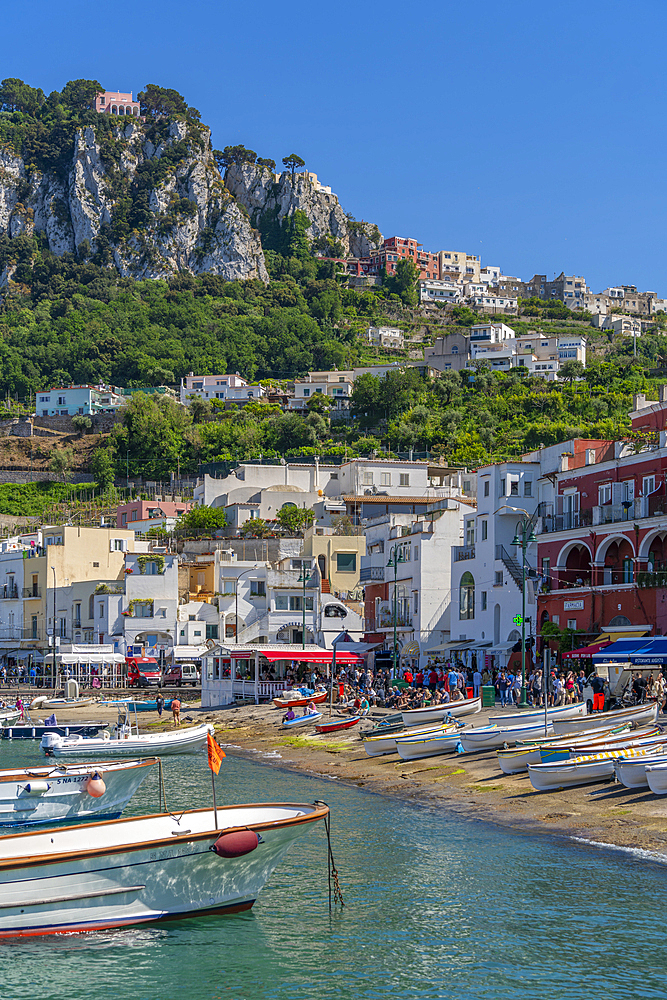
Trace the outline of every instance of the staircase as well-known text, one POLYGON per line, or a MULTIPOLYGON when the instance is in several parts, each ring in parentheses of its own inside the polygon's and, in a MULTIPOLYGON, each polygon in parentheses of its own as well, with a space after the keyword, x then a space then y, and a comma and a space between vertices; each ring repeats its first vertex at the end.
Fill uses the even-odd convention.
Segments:
MULTIPOLYGON (((496 559, 501 560, 518 588, 521 590, 523 585, 522 576, 522 568, 515 557, 508 552, 503 545, 496 545, 496 559)), ((528 575, 528 567, 526 567, 526 575, 528 575)))
POLYGON ((328 580, 322 579, 321 582, 321 593, 325 593, 330 594, 331 592, 331 588, 330 584, 328 580))

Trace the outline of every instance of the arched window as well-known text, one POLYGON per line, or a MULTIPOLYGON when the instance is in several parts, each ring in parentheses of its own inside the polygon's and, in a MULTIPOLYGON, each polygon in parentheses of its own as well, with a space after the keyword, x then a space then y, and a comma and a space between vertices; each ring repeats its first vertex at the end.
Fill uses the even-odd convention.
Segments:
POLYGON ((136 106, 133 110, 133 115, 136 117, 140 116, 139 115, 139 108, 137 107, 136 106))
POLYGON ((118 110, 117 106, 113 105, 112 105, 111 109, 111 113, 116 115, 118 114, 118 110))
POLYGON ((94 594, 89 595, 89 603, 88 616, 89 620, 94 620, 94 594))
POLYGON ((621 615, 617 615, 612 618, 609 623, 609 627, 623 627, 631 625, 631 621, 627 616, 621 615))
POLYGON ((459 350, 459 349, 458 345, 453 345, 452 348, 451 353, 454 354, 458 354, 459 350))
POLYGON ((474 619, 475 589, 474 578, 470 572, 465 572, 461 578, 459 592, 459 616, 460 620, 465 620, 474 619))

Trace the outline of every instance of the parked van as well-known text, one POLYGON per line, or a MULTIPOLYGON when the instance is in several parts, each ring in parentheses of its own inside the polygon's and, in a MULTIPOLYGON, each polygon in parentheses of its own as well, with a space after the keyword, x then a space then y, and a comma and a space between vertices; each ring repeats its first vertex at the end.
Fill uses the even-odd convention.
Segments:
POLYGON ((151 657, 126 657, 127 673, 127 681, 128 687, 137 687, 160 686, 161 682, 161 673, 157 661, 151 657))
POLYGON ((162 683, 167 686, 172 685, 181 686, 186 684, 190 684, 194 687, 200 683, 200 673, 194 663, 184 663, 175 665, 165 670, 162 680, 162 683))

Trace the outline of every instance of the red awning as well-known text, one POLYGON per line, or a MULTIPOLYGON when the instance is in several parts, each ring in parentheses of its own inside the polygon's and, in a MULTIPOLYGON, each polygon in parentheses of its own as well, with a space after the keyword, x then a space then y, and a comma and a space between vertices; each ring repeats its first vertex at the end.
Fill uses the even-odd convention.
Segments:
MULTIPOLYGON (((332 663, 333 651, 323 649, 319 650, 283 651, 269 650, 265 652, 259 650, 261 656, 272 662, 283 660, 288 660, 326 664, 332 663)), ((346 652, 337 652, 335 662, 339 665, 355 665, 363 662, 363 658, 354 653, 346 652)), ((246 651, 233 651, 229 654, 236 659, 254 659, 254 652, 246 651)))
POLYGON ((576 659, 583 658, 590 658, 610 644, 607 640, 604 642, 595 644, 577 649, 563 654, 563 659, 568 658, 576 659))

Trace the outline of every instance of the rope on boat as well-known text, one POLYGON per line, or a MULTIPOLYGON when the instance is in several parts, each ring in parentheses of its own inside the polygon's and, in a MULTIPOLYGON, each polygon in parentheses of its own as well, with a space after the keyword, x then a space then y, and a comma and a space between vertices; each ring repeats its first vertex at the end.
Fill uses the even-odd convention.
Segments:
POLYGON ((162 812, 162 805, 164 805, 164 812, 169 813, 166 800, 166 795, 164 783, 164 779, 162 759, 158 757, 159 771, 159 793, 160 799, 158 812, 162 812))
MULTIPOLYGON (((332 912, 332 881, 333 883, 333 905, 340 903, 341 908, 345 905, 340 886, 338 871, 335 865, 331 844, 331 817, 329 811, 324 819, 325 828, 327 839, 327 857, 328 879, 329 912, 332 912)), ((329 805, 321 800, 315 800, 314 804, 327 806, 329 805)))

